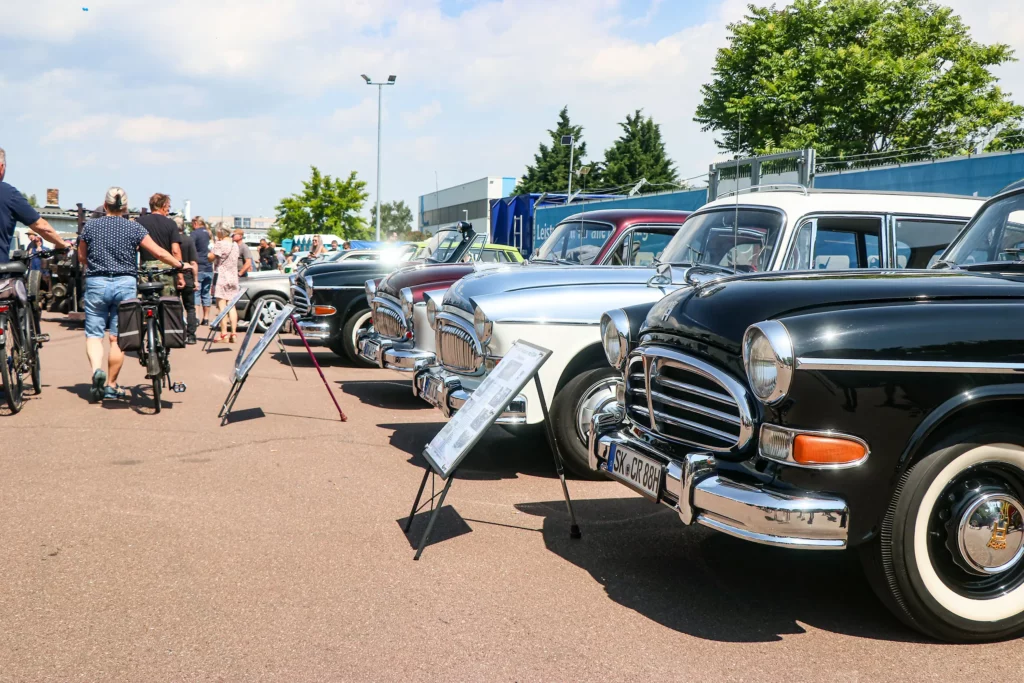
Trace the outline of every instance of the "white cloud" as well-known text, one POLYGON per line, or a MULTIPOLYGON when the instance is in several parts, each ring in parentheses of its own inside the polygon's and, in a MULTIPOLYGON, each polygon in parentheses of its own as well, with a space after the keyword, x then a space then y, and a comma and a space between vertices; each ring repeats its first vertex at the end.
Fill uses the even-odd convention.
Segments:
POLYGON ((439 101, 434 100, 413 111, 404 113, 402 117, 407 127, 411 129, 416 129, 420 128, 442 113, 442 108, 439 101))
POLYGON ((331 114, 331 124, 337 129, 344 131, 367 128, 377 124, 378 104, 375 98, 367 97, 352 107, 337 109, 331 114))
POLYGON ((110 125, 113 119, 110 115, 92 115, 58 124, 54 127, 41 139, 41 143, 46 145, 79 140, 96 136, 105 130, 109 133, 110 125))

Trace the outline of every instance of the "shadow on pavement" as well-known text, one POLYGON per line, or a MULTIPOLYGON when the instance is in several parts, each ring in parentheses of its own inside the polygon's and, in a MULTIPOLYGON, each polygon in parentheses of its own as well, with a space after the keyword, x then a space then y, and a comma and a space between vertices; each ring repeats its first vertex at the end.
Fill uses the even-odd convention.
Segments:
MULTIPOLYGON (((547 444, 543 439, 517 438, 496 427, 491 427, 458 467, 456 478, 470 480, 490 480, 513 479, 521 475, 545 477, 555 477, 553 458, 547 444)), ((445 423, 432 422, 428 423, 412 423, 378 424, 380 428, 393 430, 389 444, 412 456, 408 462, 418 467, 425 467, 426 463, 421 454, 425 446, 441 429, 445 423)))
POLYGON ((584 537, 578 540, 569 539, 569 519, 563 499, 515 505, 521 512, 542 517, 546 548, 593 575, 612 600, 668 628, 704 639, 727 642, 768 642, 781 640, 784 635, 805 633, 802 623, 818 629, 865 638, 910 642, 926 642, 902 626, 879 602, 863 576, 855 553, 784 550, 751 543, 700 527, 684 527, 674 512, 640 498, 574 500, 574 509, 584 537))
MULTIPOLYGON (((472 529, 455 509, 450 504, 446 504, 438 513, 438 517, 426 547, 472 532, 472 529)), ((414 518, 410 531, 406 534, 404 530, 408 517, 396 520, 399 528, 406 537, 412 549, 418 548, 431 513, 431 508, 429 504, 419 511, 414 518)), ((444 484, 438 478, 435 493, 440 494, 444 484)), ((429 481, 423 497, 428 502, 431 491, 429 481)))
MULTIPOLYGON (((151 415, 156 414, 152 390, 151 385, 139 385, 127 388, 132 396, 130 407, 136 413, 142 415, 151 415)), ((174 404, 162 398, 164 394, 171 390, 165 388, 162 393, 160 402, 161 410, 173 409, 174 404)))
POLYGON ((383 380, 345 380, 337 382, 344 393, 354 397, 364 404, 380 408, 400 410, 433 410, 431 406, 421 399, 412 394, 410 383, 406 381, 381 379, 383 380))
POLYGON ((233 411, 228 414, 226 419, 225 424, 231 424, 258 419, 265 417, 264 411, 261 408, 257 407, 233 411))

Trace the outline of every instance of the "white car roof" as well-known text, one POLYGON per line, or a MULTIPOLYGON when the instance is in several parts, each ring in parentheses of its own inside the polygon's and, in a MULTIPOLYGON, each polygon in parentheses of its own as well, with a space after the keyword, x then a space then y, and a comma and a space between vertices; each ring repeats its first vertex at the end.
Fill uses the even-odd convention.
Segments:
MULTIPOLYGON (((755 192, 741 192, 738 197, 738 205, 743 206, 763 206, 781 209, 792 219, 809 213, 820 212, 843 212, 905 214, 959 217, 972 217, 987 198, 921 193, 873 192, 842 190, 794 190, 762 190, 755 192)), ((698 210, 702 211, 712 208, 730 207, 737 204, 737 196, 730 195, 707 203, 698 210)))

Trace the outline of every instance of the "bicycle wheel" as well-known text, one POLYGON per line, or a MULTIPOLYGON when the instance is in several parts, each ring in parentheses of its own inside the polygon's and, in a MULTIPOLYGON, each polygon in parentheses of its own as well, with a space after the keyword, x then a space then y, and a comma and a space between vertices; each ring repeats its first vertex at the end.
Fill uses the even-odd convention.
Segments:
POLYGON ((24 312, 24 326, 23 339, 25 340, 26 358, 31 369, 31 378, 34 395, 40 395, 42 390, 41 379, 40 346, 35 340, 39 330, 37 312, 34 308, 24 312))
POLYGON ((10 318, 5 316, 2 320, 2 326, 5 342, 3 349, 3 356, 0 363, 0 377, 2 381, 5 400, 13 415, 21 411, 23 404, 23 381, 20 371, 21 353, 17 330, 10 323, 10 318), (13 329, 15 334, 11 334, 13 329))
POLYGON ((162 380, 162 376, 157 376, 152 379, 152 385, 154 400, 154 413, 161 413, 161 402, 162 380))

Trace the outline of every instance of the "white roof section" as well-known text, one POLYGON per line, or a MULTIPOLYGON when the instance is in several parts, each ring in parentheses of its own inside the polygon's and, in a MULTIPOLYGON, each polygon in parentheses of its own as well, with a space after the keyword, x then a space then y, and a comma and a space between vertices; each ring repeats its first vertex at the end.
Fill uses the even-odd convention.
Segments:
POLYGON ((924 193, 905 193, 845 190, 787 189, 764 189, 753 192, 741 192, 738 196, 730 195, 707 203, 698 210, 702 211, 712 208, 731 207, 738 203, 741 207, 761 206, 779 208, 792 218, 814 212, 841 212, 931 215, 935 216, 972 217, 987 198, 924 193))

